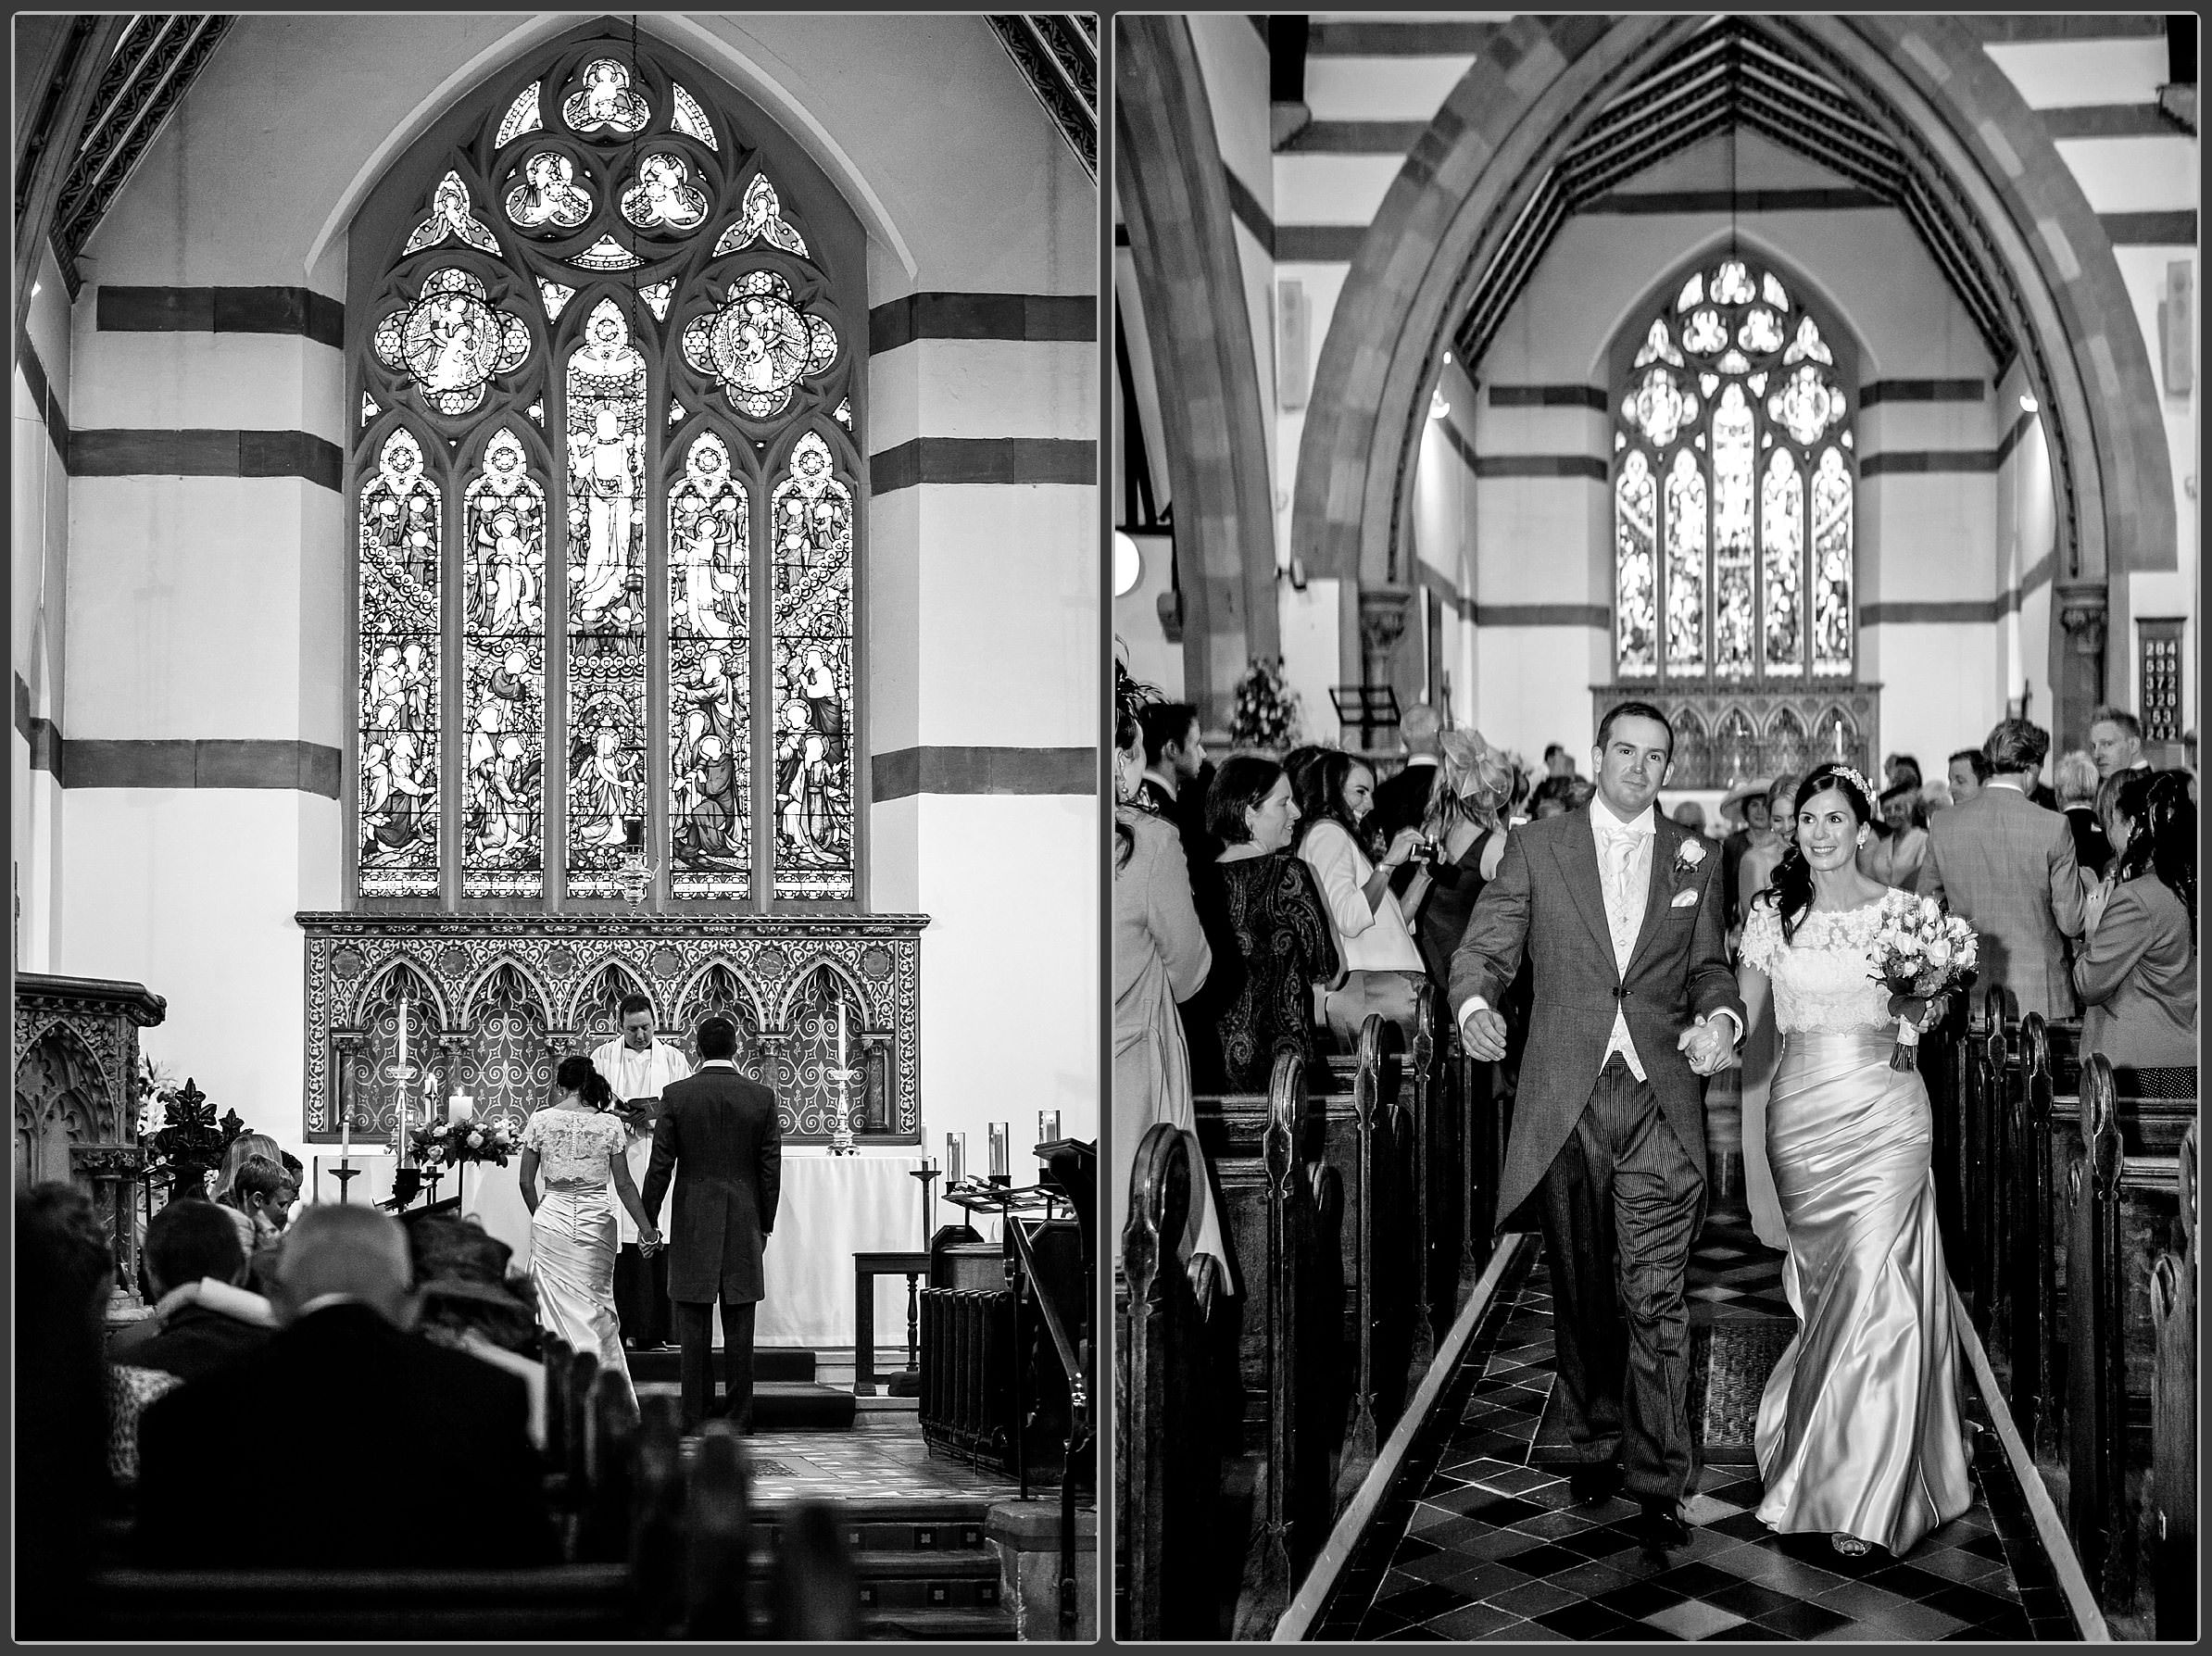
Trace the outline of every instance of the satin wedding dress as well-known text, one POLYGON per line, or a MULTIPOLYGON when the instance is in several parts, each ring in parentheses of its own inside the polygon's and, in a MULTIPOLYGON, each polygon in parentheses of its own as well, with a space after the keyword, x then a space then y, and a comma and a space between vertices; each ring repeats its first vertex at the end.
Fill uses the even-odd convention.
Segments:
POLYGON ((624 1153, 627 1133, 622 1119, 611 1112, 587 1112, 550 1107, 535 1111, 525 1125, 520 1146, 537 1152, 543 1193, 532 1219, 532 1251, 529 1273, 536 1290, 539 1326, 577 1351, 594 1351, 601 1367, 629 1377, 612 1290, 618 1243, 612 1160, 624 1153))
POLYGON ((1746 922, 1741 959, 1769 977, 1781 1048, 1766 1111, 1766 1148, 1788 1234, 1783 1286, 1801 1326, 1769 1377, 1756 1415, 1755 1448, 1766 1492, 1756 1515, 1776 1532, 1848 1534, 1903 1556, 1927 1533, 1966 1512, 1972 1502, 1961 1417, 1954 1302, 1936 1218, 1930 1102, 1920 1074, 1889 1068, 1895 1030, 1885 990, 1868 976, 1877 904, 1839 914, 1808 913, 1787 944, 1771 904, 1761 904, 1746 922))

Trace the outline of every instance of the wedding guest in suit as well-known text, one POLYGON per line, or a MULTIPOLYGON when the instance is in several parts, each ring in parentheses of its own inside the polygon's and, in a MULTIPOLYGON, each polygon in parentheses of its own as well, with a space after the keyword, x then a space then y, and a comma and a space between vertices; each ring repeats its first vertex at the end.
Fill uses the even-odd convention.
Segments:
POLYGON ((674 1208, 665 1238, 670 1254, 669 1283, 681 1348, 682 1412, 685 1431, 697 1431, 712 1408, 711 1324, 717 1303, 722 1311, 726 1405, 721 1410, 741 1432, 750 1429, 753 1399, 753 1347, 757 1307, 764 1293, 762 1254, 777 1217, 781 1156, 780 1127, 774 1093, 736 1071, 736 1025, 725 1017, 711 1017, 696 1033, 700 1070, 665 1091, 642 1199, 647 1219, 657 1225, 663 1198, 673 1182, 674 1208))
POLYGON ((266 1298, 245 1287, 248 1266, 229 1213, 213 1202, 189 1197, 171 1199, 147 1224, 144 1250, 147 1277, 158 1299, 153 1315, 115 1337, 108 1347, 111 1361, 170 1373, 184 1380, 195 1380, 266 1344, 277 1325, 274 1311, 266 1298))
POLYGON ((2105 704, 2093 710, 2089 731, 2090 751, 2101 777, 2108 777, 2119 772, 2152 770, 2151 761, 2144 756, 2141 722, 2133 713, 2105 704))
POLYGON ((2033 1010, 2052 1020, 2074 1016, 2074 993, 2066 958, 2066 940, 2082 935, 2084 896, 2070 827, 2062 815, 2034 805, 2026 796, 2048 752, 2049 734, 2026 720, 2003 721, 1992 733, 1985 748, 1993 773, 1980 796, 1937 816, 1917 886, 1920 894, 1944 899, 1979 933, 1979 985, 2002 984, 2014 995, 2022 1016, 2033 1010))
POLYGON ((1440 760, 1441 716, 1434 707, 1422 703, 1404 711, 1399 731, 1407 756, 1400 772, 1376 784, 1374 796, 1373 824, 1376 834, 1386 842, 1402 827, 1422 827, 1428 814, 1440 760))
POLYGON ((558 1558, 545 1499, 542 1464, 528 1436, 528 1391, 522 1379, 407 1331, 413 1317, 408 1249, 398 1222, 367 1205, 316 1205, 300 1217, 283 1245, 277 1283, 277 1309, 284 1326, 259 1349, 151 1403, 140 1423, 139 1561, 157 1568, 404 1569, 467 1562, 485 1569, 553 1563, 558 1558), (240 1449, 245 1443, 313 1441, 334 1429, 374 1424, 392 1453, 422 1449, 466 1437, 466 1498, 426 1492, 388 1461, 371 1464, 307 1520, 292 1503, 272 1500, 267 1459, 240 1449))
POLYGON ((1205 824, 1205 800, 1211 774, 1196 707, 1179 702, 1149 702, 1138 710, 1147 762, 1137 801, 1175 826, 1184 847, 1187 865, 1193 869, 1208 865, 1221 849, 1205 824))
POLYGON ((2096 803, 2102 779, 2091 754, 2076 749, 2063 756, 2053 769, 2056 792, 2074 835, 2077 859, 2085 876, 2103 877, 2112 856, 2112 847, 2103 827, 2096 803))
POLYGON ((2102 915, 2073 967, 2073 979, 2084 1005, 2080 1049, 2102 1053, 2118 1072, 2186 1071, 2186 1081, 2146 1088, 2139 1083, 2123 1090, 2169 1097, 2193 1096, 2197 984, 2194 930, 2195 908, 2196 814, 2182 774, 2121 771, 2114 818, 2117 851, 2115 881, 2102 915))
POLYGON ((1188 1048, 1177 1005, 1198 994, 1213 966, 1213 954, 1195 908, 1181 841, 1169 824, 1137 803, 1143 767, 1143 734, 1133 695, 1123 692, 1116 720, 1112 961, 1113 993, 1113 1166, 1109 1170, 1110 1246, 1117 1249, 1126 1218, 1130 1179, 1138 1143, 1156 1122, 1170 1122, 1186 1135, 1192 1164, 1194 1203, 1178 1251, 1200 1311, 1210 1312, 1216 1292, 1233 1291, 1226 1248, 1197 1133, 1188 1048))
POLYGON ((1988 759, 1982 748, 1974 747, 1958 750, 1948 757, 1947 769, 1953 804, 1963 804, 1975 797, 1986 784, 1991 773, 1988 759))

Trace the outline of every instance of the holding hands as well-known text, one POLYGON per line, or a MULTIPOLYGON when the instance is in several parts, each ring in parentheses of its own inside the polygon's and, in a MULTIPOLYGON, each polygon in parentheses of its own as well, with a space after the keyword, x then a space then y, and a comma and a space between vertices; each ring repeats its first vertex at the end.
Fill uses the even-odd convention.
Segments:
POLYGON ((1702 1018, 1691 1028, 1685 1030, 1678 1041, 1678 1049, 1686 1054, 1693 1073, 1701 1076, 1712 1076, 1736 1062, 1734 1022, 1718 1018, 1702 1018))
POLYGON ((657 1227, 649 1224, 639 1227, 638 1245, 644 1256, 650 1257, 660 1249, 664 1244, 663 1239, 657 1227))

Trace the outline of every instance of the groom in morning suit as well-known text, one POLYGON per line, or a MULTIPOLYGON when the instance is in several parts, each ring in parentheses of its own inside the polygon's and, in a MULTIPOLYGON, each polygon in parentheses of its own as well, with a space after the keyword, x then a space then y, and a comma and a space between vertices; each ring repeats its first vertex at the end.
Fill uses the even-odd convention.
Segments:
POLYGON ((701 1066, 692 1076, 665 1087, 641 1201, 655 1224, 673 1175, 674 1209, 668 1235, 669 1286, 679 1337, 683 1429, 694 1433, 712 1410, 711 1320, 718 1301, 723 1320, 727 1417, 742 1431, 750 1429, 753 1397, 753 1343, 757 1302, 764 1296, 762 1252, 775 1220, 780 1186, 780 1132, 774 1094, 735 1069, 736 1028, 729 1019, 713 1016, 699 1025, 697 1039, 701 1066))
POLYGON ((1588 807, 1515 829, 1494 880, 1482 891, 1452 966, 1449 992, 1468 1052, 1481 1061, 1503 1058, 1506 1026, 1496 1009, 1527 954, 1533 965, 1534 1003, 1497 1206, 1502 1222, 1533 1194, 1552 1273, 1557 1381, 1565 1422, 1579 1465, 1572 1483, 1578 1499, 1602 1500, 1617 1486, 1640 1503, 1652 1539, 1677 1545, 1688 1538, 1680 1510, 1694 1475, 1696 1445, 1687 1412, 1689 1328, 1684 1289, 1690 1249, 1704 1212, 1703 1078, 1734 1064, 1745 1014, 1726 954, 1720 856, 1700 836, 1658 814, 1654 801, 1671 759, 1673 730, 1659 709, 1627 701, 1604 716, 1594 753, 1598 792, 1588 807))

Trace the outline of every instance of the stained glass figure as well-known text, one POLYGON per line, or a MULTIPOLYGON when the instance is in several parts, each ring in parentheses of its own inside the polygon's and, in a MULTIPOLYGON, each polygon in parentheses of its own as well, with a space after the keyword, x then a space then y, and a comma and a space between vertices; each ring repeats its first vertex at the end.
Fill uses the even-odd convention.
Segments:
POLYGON ((630 823, 647 817, 645 729, 646 652, 644 458, 647 371, 620 307, 609 297, 596 305, 567 369, 568 554, 568 847, 569 890, 579 896, 616 896, 630 823))
POLYGON ((600 272, 626 270, 641 267, 644 261, 613 239, 612 235, 603 235, 590 246, 566 261, 578 269, 600 272))
POLYGON ((672 84, 672 125, 674 130, 696 139, 710 150, 718 150, 718 144, 710 120, 694 97, 681 84, 672 84))
POLYGON ((774 895, 780 898, 843 899, 854 896, 854 768, 848 734, 852 709, 853 508, 850 487, 837 477, 830 449, 821 436, 810 431, 796 445, 786 477, 772 496, 774 549, 772 684, 775 746, 774 895))
POLYGON ((1716 271, 1712 284, 1711 296, 1716 305, 1732 305, 1751 303, 1756 296, 1756 291, 1750 280, 1746 265, 1741 259, 1730 258, 1722 261, 1716 271))
POLYGON ((1703 301, 1703 280, 1702 272, 1693 272, 1685 283, 1677 298, 1675 307, 1678 313, 1687 311, 1703 301))
POLYGON ((1815 443, 1830 425, 1841 420, 1844 412, 1844 394, 1828 383, 1819 370, 1807 362, 1797 369, 1767 403, 1769 416, 1783 425, 1796 443, 1806 445, 1815 443))
POLYGON ((676 897, 744 897, 751 892, 751 697, 749 692, 749 514, 748 495, 721 437, 708 430, 691 442, 682 477, 670 488, 668 530, 672 892, 676 897))
POLYGON ((477 987, 467 1015, 469 1036, 453 1084, 471 1094, 480 1121, 506 1123, 518 1135, 529 1116, 551 1096, 556 1057, 548 1040, 553 1022, 524 974, 509 964, 493 970, 477 987))
POLYGON ((531 154, 524 165, 522 182, 515 185, 506 196, 506 210, 509 220, 522 228, 533 230, 550 228, 566 231, 583 226, 591 217, 595 206, 590 192, 576 182, 574 161, 560 151, 549 150, 531 154))
POLYGON ((474 215, 468 190, 456 171, 448 171, 434 189, 431 214, 410 234, 402 250, 402 257, 414 255, 452 237, 497 257, 500 252, 495 235, 474 215))
POLYGON ((802 235, 781 216, 780 197, 764 174, 758 174, 748 187, 744 199, 741 218, 727 228, 717 243, 712 256, 717 257, 749 247, 757 242, 802 257, 810 257, 802 235))
POLYGON ((1753 520, 1754 416, 1741 387, 1730 383, 1721 393, 1711 422, 1713 466, 1713 556, 1715 601, 1714 665, 1718 675, 1733 678, 1749 676, 1754 669, 1753 520))
POLYGON ((441 496, 423 473, 423 451, 415 436, 402 427, 383 441, 375 477, 361 489, 358 521, 359 583, 358 663, 360 692, 358 884, 362 897, 434 897, 439 889, 439 834, 441 571, 441 496))
POLYGON ((1629 452, 1622 464, 1616 485, 1616 650, 1619 671, 1623 677, 1651 676, 1658 671, 1656 610, 1656 481, 1641 450, 1629 452))
POLYGON ((1823 450, 1812 481, 1814 670, 1817 675, 1849 676, 1853 669, 1852 570, 1853 523, 1853 482, 1837 447, 1823 450))
POLYGON ((1710 355, 1724 348, 1728 335, 1716 310, 1706 308, 1696 311, 1683 331, 1683 343, 1687 351, 1703 356, 1710 355))
POLYGON ((561 311, 576 291, 574 287, 540 278, 538 282, 542 301, 549 320, 558 319, 561 311))
POLYGON ((1654 361, 1665 361, 1678 367, 1683 365, 1683 358, 1674 344, 1664 320, 1655 319, 1632 365, 1640 370, 1654 361))
POLYGON ((684 332, 683 353, 695 370, 719 378, 732 405, 752 419, 766 419, 784 409, 801 377, 824 371, 836 358, 838 339, 832 326, 823 318, 803 314, 793 306, 791 284, 775 272, 756 270, 741 276, 716 312, 694 320, 684 332))
POLYGON ((1801 319, 1794 339, 1784 354, 1783 360, 1786 367, 1804 359, 1832 366, 1832 354, 1822 339, 1817 326, 1809 315, 1801 319))
POLYGON ((513 100, 500 124, 495 141, 495 148, 500 148, 527 132, 541 130, 543 124, 540 107, 542 82, 534 82, 513 100))
POLYGON ((562 117, 572 130, 584 134, 602 133, 627 138, 641 132, 651 118, 647 101, 633 89, 630 68, 616 60, 602 58, 586 65, 583 71, 584 87, 563 101, 562 117))
POLYGON ((704 194, 689 182, 689 168, 681 157, 665 151, 647 154, 639 163, 637 182, 623 192, 621 203, 622 213, 630 223, 643 230, 690 231, 705 220, 708 206, 704 194))
POLYGON ((1755 355, 1765 355, 1782 348, 1783 337, 1778 321, 1774 312, 1764 307, 1756 307, 1747 312, 1738 329, 1737 339, 1741 350, 1755 355))
POLYGON ((640 297, 658 320, 665 320, 675 284, 672 279, 641 287, 638 291, 640 297))
POLYGON ((1766 464, 1760 504, 1765 666, 1770 673, 1801 674, 1804 667, 1803 571, 1804 546, 1803 483, 1793 452, 1784 447, 1774 450, 1766 464))
POLYGON ((1670 671, 1697 669, 1704 666, 1707 494, 1704 477, 1689 450, 1678 451, 1665 483, 1666 562, 1665 566, 1666 664, 1670 671))
POLYGON ((546 496, 519 436, 504 428, 487 444, 481 471, 464 495, 464 748, 461 864, 463 897, 534 897, 543 893, 546 496))
POLYGON ((416 304, 384 318, 374 333, 373 350, 385 368, 408 374, 430 407, 446 415, 466 414, 483 404, 489 381, 518 369, 529 356, 532 337, 521 318, 487 305, 484 282, 469 272, 449 267, 432 271, 416 304))

